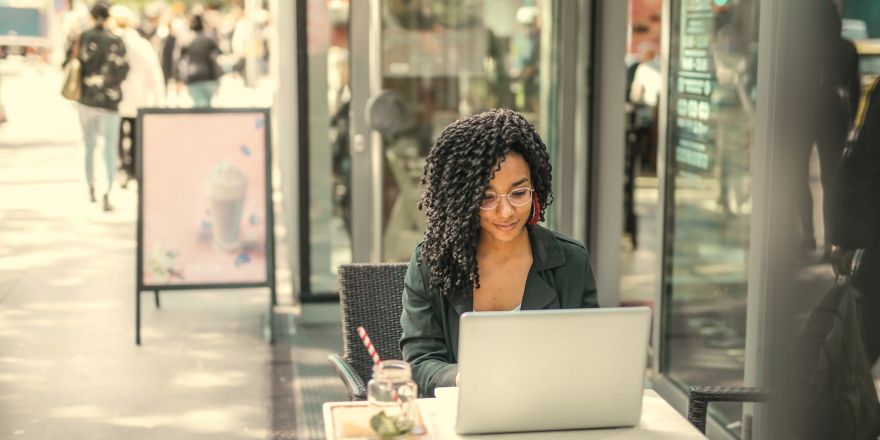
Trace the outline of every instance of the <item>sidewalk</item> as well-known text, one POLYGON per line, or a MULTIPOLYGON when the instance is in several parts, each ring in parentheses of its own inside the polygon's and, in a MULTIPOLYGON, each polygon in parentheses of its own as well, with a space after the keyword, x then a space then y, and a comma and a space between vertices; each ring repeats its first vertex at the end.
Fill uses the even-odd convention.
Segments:
POLYGON ((108 214, 89 202, 82 172, 82 148, 74 108, 58 95, 59 71, 10 73, 4 71, 1 94, 11 121, 0 126, 0 386, 0 439, 208 439, 321 438, 315 426, 315 398, 345 399, 344 389, 327 374, 326 353, 342 346, 334 306, 308 315, 297 334, 291 334, 291 314, 278 313, 279 343, 270 347, 264 334, 268 293, 265 289, 173 292, 162 293, 162 309, 155 309, 151 293, 143 294, 143 346, 134 345, 136 185, 114 190, 111 196, 116 210, 108 214), (299 394, 317 385, 321 393, 299 394), (297 427, 297 417, 310 422, 297 427), (294 385, 294 375, 304 378, 294 385))

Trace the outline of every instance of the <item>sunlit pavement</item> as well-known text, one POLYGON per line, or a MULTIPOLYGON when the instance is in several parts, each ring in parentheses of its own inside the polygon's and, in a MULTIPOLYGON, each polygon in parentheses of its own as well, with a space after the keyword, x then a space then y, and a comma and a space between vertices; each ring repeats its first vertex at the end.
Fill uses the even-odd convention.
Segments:
POLYGON ((0 62, 0 93, 10 121, 0 126, 0 390, 0 438, 55 439, 65 438, 106 439, 293 438, 291 350, 282 344, 270 347, 264 336, 268 294, 263 290, 163 293, 161 309, 155 310, 151 293, 141 296, 144 308, 143 347, 134 345, 136 185, 112 190, 111 198, 116 210, 107 214, 88 200, 82 162, 82 148, 74 107, 59 96, 60 74, 56 69, 40 69, 21 63, 0 62))

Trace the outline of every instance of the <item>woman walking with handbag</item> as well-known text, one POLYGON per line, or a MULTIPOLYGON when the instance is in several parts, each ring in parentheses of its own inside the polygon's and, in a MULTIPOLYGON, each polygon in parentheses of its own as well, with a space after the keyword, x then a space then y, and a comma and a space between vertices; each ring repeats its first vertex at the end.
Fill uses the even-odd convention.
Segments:
POLYGON ((120 123, 118 108, 122 95, 120 87, 128 72, 129 67, 125 57, 125 45, 121 39, 106 29, 106 23, 109 16, 109 3, 100 0, 92 6, 90 13, 94 22, 94 26, 80 34, 72 55, 80 64, 80 77, 81 91, 77 100, 80 121, 86 150, 85 159, 85 169, 91 202, 96 202, 93 159, 98 137, 103 139, 104 154, 103 158, 106 175, 106 184, 103 195, 103 211, 112 211, 109 196, 115 174, 116 154, 120 123))

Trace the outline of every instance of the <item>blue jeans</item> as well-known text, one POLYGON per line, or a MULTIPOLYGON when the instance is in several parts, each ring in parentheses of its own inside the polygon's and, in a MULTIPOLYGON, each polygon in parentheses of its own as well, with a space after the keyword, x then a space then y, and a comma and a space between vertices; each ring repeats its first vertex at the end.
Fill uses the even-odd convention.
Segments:
POLYGON ((103 140, 103 158, 107 180, 105 193, 109 193, 115 176, 116 152, 121 118, 117 112, 95 107, 79 104, 78 108, 80 121, 83 133, 83 138, 86 150, 85 161, 85 169, 87 182, 90 188, 94 188, 94 155, 99 135, 103 140))
POLYGON ((188 84, 188 91, 193 101, 194 107, 201 108, 210 107, 212 98, 218 87, 218 81, 214 80, 209 81, 199 81, 188 84))

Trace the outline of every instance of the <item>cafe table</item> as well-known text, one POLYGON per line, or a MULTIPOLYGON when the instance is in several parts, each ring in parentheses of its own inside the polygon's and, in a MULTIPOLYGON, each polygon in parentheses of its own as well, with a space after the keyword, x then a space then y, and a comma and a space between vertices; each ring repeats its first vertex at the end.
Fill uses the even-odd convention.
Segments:
MULTIPOLYGON (((417 399, 420 412, 417 426, 419 433, 403 437, 414 440, 431 440, 464 439, 495 440, 584 439, 612 439, 616 440, 643 439, 706 439, 701 433, 654 391, 646 389, 643 396, 642 412, 639 424, 633 427, 598 429, 474 435, 459 435, 455 433, 455 424, 458 388, 439 388, 435 390, 436 398, 417 399)), ((370 411, 366 402, 328 402, 323 405, 325 430, 328 440, 344 440, 376 438, 369 426, 370 411)))

